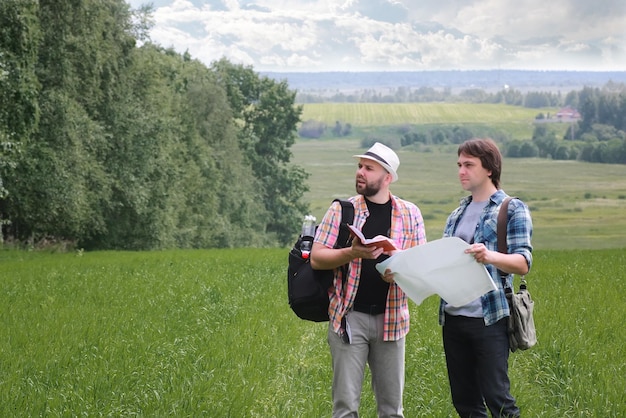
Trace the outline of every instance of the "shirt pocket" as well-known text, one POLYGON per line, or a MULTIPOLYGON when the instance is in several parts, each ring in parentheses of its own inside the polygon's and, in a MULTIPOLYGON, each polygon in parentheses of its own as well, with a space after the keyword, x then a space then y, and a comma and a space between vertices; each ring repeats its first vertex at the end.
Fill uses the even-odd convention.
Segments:
POLYGON ((493 243, 495 248, 497 241, 497 219, 493 218, 485 220, 483 227, 483 236, 481 241, 485 243, 493 243))

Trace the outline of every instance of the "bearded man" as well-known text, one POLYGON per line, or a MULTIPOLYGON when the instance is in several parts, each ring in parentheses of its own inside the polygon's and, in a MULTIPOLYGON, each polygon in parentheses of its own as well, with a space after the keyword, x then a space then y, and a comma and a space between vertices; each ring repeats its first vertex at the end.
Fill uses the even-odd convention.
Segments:
MULTIPOLYGON (((341 204, 335 201, 327 211, 317 231, 310 257, 313 269, 335 269, 333 285, 329 289, 329 314, 328 341, 332 358, 333 378, 332 387, 333 417, 358 417, 365 367, 369 365, 379 417, 403 417, 403 402, 405 351, 405 337, 409 331, 409 313, 406 294, 393 281, 393 274, 381 275, 374 266, 391 255, 375 245, 366 246, 356 237, 350 247, 334 249, 342 216, 341 204), (338 267, 348 264, 346 277, 338 267)), ((375 143, 365 154, 353 156, 359 160, 356 172, 356 195, 349 199, 354 206, 354 226, 361 230, 366 239, 381 235, 388 236, 399 250, 427 243, 422 214, 416 205, 392 195, 388 187, 398 179, 399 158, 393 150, 380 143, 375 143)))

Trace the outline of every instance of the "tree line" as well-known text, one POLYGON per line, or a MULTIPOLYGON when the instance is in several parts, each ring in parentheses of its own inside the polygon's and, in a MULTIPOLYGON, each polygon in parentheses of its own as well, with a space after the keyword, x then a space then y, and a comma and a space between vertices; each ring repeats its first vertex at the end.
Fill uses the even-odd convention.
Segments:
POLYGON ((0 221, 4 240, 33 245, 47 239, 89 249, 131 249, 194 248, 285 245, 291 241, 308 206, 303 201, 308 173, 290 162, 301 110, 286 83, 259 76, 251 67, 237 66, 224 59, 207 66, 189 56, 151 43, 147 35, 151 25, 152 5, 133 10, 122 0, 3 0, 0 4, 0 221))
POLYGON ((384 91, 373 89, 365 89, 349 93, 339 92, 324 95, 307 92, 298 93, 296 97, 296 103, 322 103, 326 102, 339 103, 413 103, 446 102, 481 103, 504 104, 529 108, 538 108, 571 105, 571 98, 569 94, 564 97, 560 92, 540 91, 530 91, 526 93, 513 88, 504 88, 495 92, 488 92, 479 88, 465 89, 457 93, 453 93, 452 89, 447 87, 440 89, 424 86, 413 88, 401 86, 384 91))

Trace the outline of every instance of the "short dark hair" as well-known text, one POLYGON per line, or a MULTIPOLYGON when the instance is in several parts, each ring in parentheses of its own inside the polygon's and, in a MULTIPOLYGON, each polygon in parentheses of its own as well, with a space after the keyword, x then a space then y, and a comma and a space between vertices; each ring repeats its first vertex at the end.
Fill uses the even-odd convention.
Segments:
POLYGON ((491 181, 498 190, 500 187, 500 179, 502 167, 502 156, 496 144, 492 139, 488 138, 483 139, 479 138, 474 138, 461 143, 458 148, 458 157, 462 153, 480 159, 483 168, 491 171, 491 181))

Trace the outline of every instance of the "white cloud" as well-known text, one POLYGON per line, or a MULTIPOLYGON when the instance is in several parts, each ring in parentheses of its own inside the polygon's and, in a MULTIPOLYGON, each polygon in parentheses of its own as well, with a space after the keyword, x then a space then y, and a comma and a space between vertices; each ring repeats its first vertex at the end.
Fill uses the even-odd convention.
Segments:
MULTIPOLYGON (((592 70, 626 70, 626 3, 621 0, 607 0, 591 4, 586 0, 444 0, 437 1, 391 0, 159 0, 155 4, 155 26, 151 32, 151 40, 166 47, 172 47, 181 52, 188 50, 190 54, 208 64, 224 56, 234 62, 253 66, 260 71, 353 70, 483 69, 494 68, 592 70)), ((137 8, 141 2, 129 0, 130 5, 137 8)))

